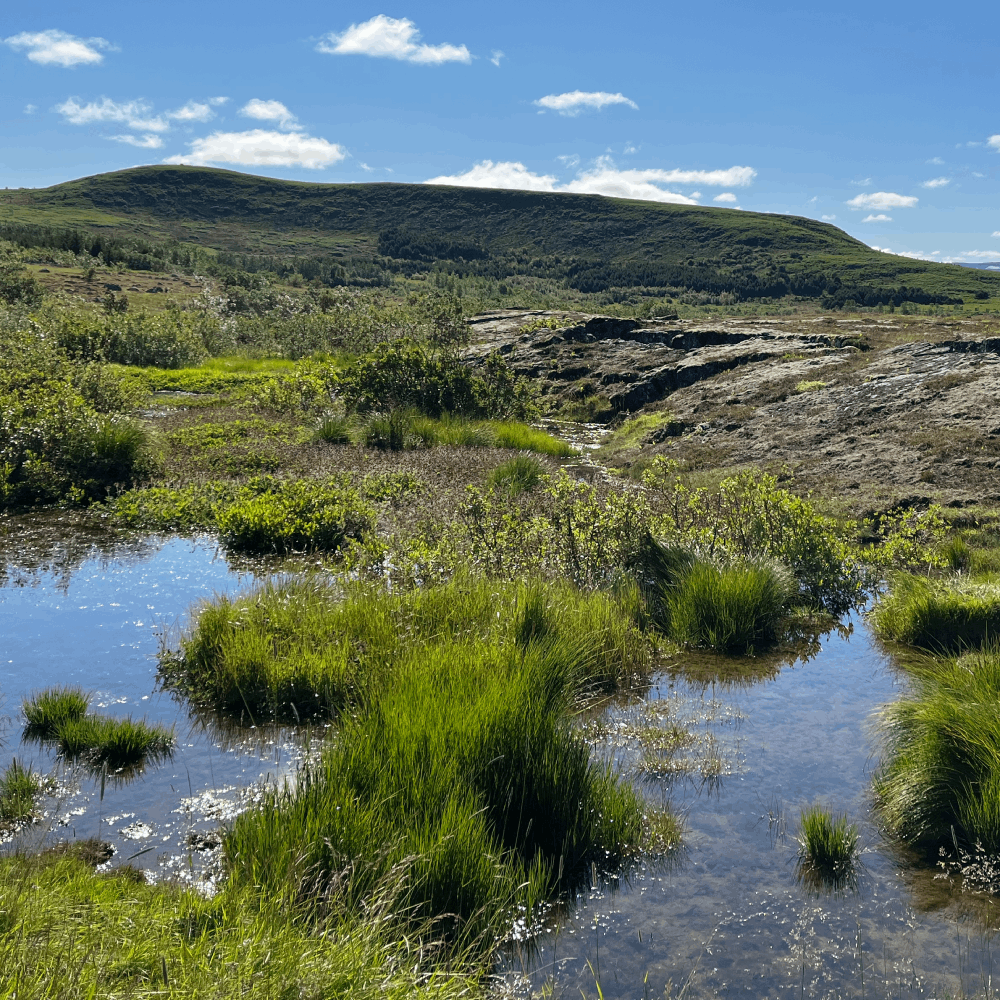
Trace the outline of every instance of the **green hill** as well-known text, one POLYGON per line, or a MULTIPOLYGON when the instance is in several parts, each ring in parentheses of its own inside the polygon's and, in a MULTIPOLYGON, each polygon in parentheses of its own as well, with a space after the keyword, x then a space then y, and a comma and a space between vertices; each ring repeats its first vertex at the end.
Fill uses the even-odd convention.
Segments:
POLYGON ((22 241, 76 229, 114 240, 193 245, 222 252, 221 260, 246 269, 274 269, 274 262, 289 257, 314 263, 298 268, 338 284, 363 270, 404 273, 435 268, 502 279, 513 274, 533 274, 585 293, 640 288, 653 295, 689 290, 744 299, 778 298, 789 295, 819 298, 832 307, 851 300, 868 306, 902 301, 951 303, 1000 297, 1000 274, 902 258, 877 252, 831 225, 804 218, 704 207, 670 205, 592 196, 401 184, 321 184, 283 181, 200 167, 150 166, 90 177, 44 189, 8 191, 0 202, 0 238, 22 233, 22 241))

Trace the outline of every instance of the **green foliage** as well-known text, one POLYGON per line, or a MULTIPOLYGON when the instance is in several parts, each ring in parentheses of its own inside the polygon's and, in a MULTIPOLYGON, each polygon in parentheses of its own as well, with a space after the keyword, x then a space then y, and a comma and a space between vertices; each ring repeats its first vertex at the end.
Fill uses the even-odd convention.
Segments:
POLYGON ((413 423, 411 415, 404 410, 396 409, 384 415, 378 414, 369 418, 365 425, 363 433, 363 442, 366 447, 382 450, 402 451, 412 439, 413 423))
POLYGON ((45 784, 42 778, 29 767, 25 767, 14 758, 9 766, 0 778, 0 828, 10 828, 25 823, 34 816, 37 799, 45 784))
POLYGON ((118 488, 125 488, 152 470, 152 460, 146 431, 134 421, 117 416, 104 416, 86 422, 69 443, 64 463, 73 482, 72 491, 76 496, 93 500, 101 500, 118 488))
POLYGON ((0 265, 0 300, 10 305, 22 305, 30 308, 40 305, 44 297, 44 290, 37 280, 31 275, 15 267, 7 265, 0 265))
POLYGON ((160 667, 168 683, 200 703, 230 713, 287 719, 337 716, 348 704, 364 702, 389 682, 408 650, 462 641, 495 649, 522 648, 531 636, 567 644, 577 655, 581 673, 573 679, 582 691, 597 688, 611 690, 648 668, 651 654, 648 643, 614 597, 603 593, 583 593, 564 583, 539 586, 460 578, 446 584, 400 593, 390 592, 380 585, 356 585, 346 591, 315 579, 264 585, 234 598, 220 597, 200 607, 195 628, 183 639, 179 653, 167 656, 160 667), (525 608, 532 608, 534 625, 524 625, 525 608))
POLYGON ((90 715, 68 720, 56 731, 56 740, 60 753, 69 758, 86 760, 92 767, 105 765, 114 770, 131 767, 170 756, 175 742, 173 730, 141 720, 90 715))
POLYGON ((11 852, 0 860, 0 965, 5 989, 22 1000, 99 996, 135 997, 166 993, 209 1000, 244 1000, 248 998, 350 996, 359 1000, 457 1000, 470 996, 480 971, 477 954, 457 955, 433 950, 429 928, 418 928, 411 940, 402 936, 393 920, 405 873, 398 873, 373 891, 366 920, 349 919, 341 910, 329 909, 322 935, 301 923, 282 900, 227 888, 210 899, 173 884, 148 885, 119 868, 99 874, 73 849, 31 855, 11 852), (450 960, 462 970, 458 972, 440 968, 450 960))
POLYGON ((751 560, 761 558, 774 560, 790 568, 799 585, 800 598, 838 614, 859 601, 867 580, 866 571, 849 540, 855 525, 838 523, 817 513, 810 501, 779 488, 776 477, 762 472, 746 472, 723 480, 715 492, 706 488, 689 489, 678 474, 676 464, 658 457, 642 477, 645 486, 656 493, 657 514, 654 533, 668 541, 711 554, 720 553, 732 559, 751 560))
POLYGON ((496 447, 528 451, 560 457, 569 457, 577 453, 568 443, 546 432, 518 423, 506 422, 493 425, 494 433, 494 442, 496 447))
POLYGON ((507 926, 517 904, 529 907, 573 884, 590 860, 616 865, 635 851, 642 833, 641 804, 630 785, 617 782, 609 767, 591 762, 589 748, 567 723, 565 708, 569 679, 578 669, 563 650, 530 647, 520 652, 447 644, 441 649, 414 652, 400 665, 393 682, 360 716, 344 719, 337 740, 327 747, 321 764, 300 776, 295 786, 234 822, 223 844, 234 881, 274 894, 291 885, 302 903, 318 907, 332 894, 362 912, 373 889, 396 865, 409 864, 405 911, 421 921, 437 917, 443 932, 471 941, 486 933, 491 940, 507 926))
POLYGON ((349 444, 351 440, 352 422, 347 416, 330 413, 324 413, 316 426, 315 436, 317 440, 321 440, 331 444, 349 444))
POLYGON ((858 830, 855 824, 849 824, 846 815, 835 816, 818 805, 802 809, 800 816, 799 861, 800 871, 829 886, 838 887, 853 881, 857 862, 858 846, 858 830))
POLYGON ((490 487, 507 492, 511 496, 533 491, 539 486, 546 474, 545 467, 536 459, 530 455, 518 454, 495 468, 490 474, 488 481, 490 487))
POLYGON ((794 591, 794 585, 786 573, 770 565, 747 563, 718 566, 706 561, 695 561, 666 596, 671 634, 675 640, 697 647, 707 647, 723 652, 752 654, 774 641, 794 591))
POLYGON ((991 643, 1000 635, 1000 585, 988 582, 980 583, 967 580, 937 581, 914 575, 901 573, 892 575, 890 592, 878 600, 869 617, 874 630, 881 638, 920 647, 940 653, 957 651, 991 643))
POLYGON ((281 482, 267 492, 237 500, 216 515, 221 540, 235 550, 258 553, 324 550, 336 551, 350 539, 360 539, 375 527, 375 511, 353 488, 335 483, 306 480, 281 482))
POLYGON ((80 720, 86 715, 89 704, 89 697, 78 687, 54 687, 31 696, 22 702, 22 712, 26 720, 26 735, 35 738, 49 740, 57 738, 59 733, 66 724, 80 720))
POLYGON ((883 818, 890 830, 911 845, 930 854, 943 847, 950 851, 956 838, 968 845, 981 845, 991 856, 1000 851, 1000 657, 994 648, 912 670, 913 684, 898 700, 883 707, 878 715, 883 758, 874 784, 883 818))
POLYGON ((879 541, 865 552, 865 560, 879 570, 914 570, 941 567, 945 564, 940 550, 945 536, 946 528, 940 505, 932 505, 925 511, 910 509, 884 514, 877 522, 866 521, 864 526, 867 531, 875 533, 879 541))

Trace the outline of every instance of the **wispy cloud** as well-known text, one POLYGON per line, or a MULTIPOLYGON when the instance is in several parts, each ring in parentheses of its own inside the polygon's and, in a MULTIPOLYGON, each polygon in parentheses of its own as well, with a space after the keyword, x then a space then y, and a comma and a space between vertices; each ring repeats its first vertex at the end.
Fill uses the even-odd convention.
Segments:
POLYGON ((301 130, 302 126, 298 124, 297 118, 282 102, 275 100, 264 100, 253 98, 239 111, 240 115, 260 120, 276 122, 279 128, 291 131, 301 130))
POLYGON ((215 117, 215 113, 210 104, 201 102, 190 101, 181 107, 173 111, 167 113, 165 117, 182 122, 206 122, 215 117))
POLYGON ((922 182, 921 186, 925 188, 932 189, 944 187, 950 183, 951 178, 947 177, 938 177, 922 182))
POLYGON ((881 213, 877 215, 870 214, 862 220, 863 223, 884 222, 890 222, 894 220, 889 216, 881 213))
POLYGON ((637 153, 640 148, 634 144, 630 142, 626 142, 625 146, 624 146, 622 151, 623 155, 631 155, 637 153))
POLYGON ((38 110, 36 105, 28 103, 23 110, 23 113, 27 115, 32 115, 38 110))
POLYGON ((348 154, 343 147, 319 137, 313 137, 301 132, 283 132, 254 129, 242 132, 218 132, 190 143, 190 153, 168 157, 164 162, 197 165, 216 163, 236 164, 242 166, 281 166, 320 169, 343 160, 348 154))
POLYGON ((881 210, 895 208, 908 208, 916 206, 919 199, 914 196, 906 196, 890 192, 877 192, 869 194, 861 194, 845 203, 854 210, 869 209, 881 210))
POLYGON ((853 186, 866 187, 872 185, 872 178, 868 177, 860 180, 854 180, 850 182, 853 186))
POLYGON ((610 105, 626 105, 638 111, 638 105, 621 93, 597 92, 585 92, 578 90, 559 94, 546 95, 532 103, 546 110, 553 110, 565 116, 575 116, 586 110, 599 110, 610 105))
POLYGON ((503 58, 505 57, 505 53, 500 50, 493 50, 491 54, 490 62, 495 66, 499 67, 503 58))
POLYGON ((720 203, 736 204, 738 200, 737 196, 731 192, 724 192, 717 195, 713 199, 713 201, 720 203))
POLYGON ((317 51, 327 54, 344 55, 365 55, 378 58, 388 58, 422 64, 441 64, 449 62, 470 63, 472 58, 467 46, 448 44, 428 45, 420 42, 420 33, 415 24, 407 18, 396 19, 380 14, 361 24, 353 24, 342 33, 328 33, 316 46, 317 51))
POLYGON ((575 168, 580 164, 581 160, 580 156, 577 154, 565 154, 557 156, 557 159, 563 163, 567 168, 575 168))
POLYGON ((560 182, 556 176, 531 172, 523 163, 482 161, 463 173, 430 178, 426 183, 553 192, 598 194, 615 197, 690 205, 699 204, 695 199, 662 186, 699 183, 717 186, 746 186, 757 173, 750 167, 733 167, 726 170, 694 171, 650 169, 642 170, 618 170, 607 157, 602 157, 592 169, 580 173, 572 181, 560 182))
POLYGON ((105 97, 98 101, 82 104, 76 97, 71 97, 54 108, 69 124, 82 125, 100 123, 117 123, 142 132, 162 132, 170 128, 169 124, 163 117, 152 115, 152 105, 141 99, 119 103, 105 97))
POLYGON ((943 165, 945 161, 939 157, 934 157, 924 162, 933 165, 943 165))
POLYGON ((996 260, 1000 255, 999 251, 970 250, 961 253, 955 260, 966 260, 970 259, 975 260, 996 260))
POLYGON ((156 148, 160 148, 164 145, 162 137, 151 132, 141 136, 130 134, 118 135, 107 137, 115 141, 137 147, 151 149, 156 148))
POLYGON ((996 238, 1000 238, 1000 230, 992 232, 992 237, 996 238))
POLYGON ((831 214, 829 215, 822 215, 820 220, 824 221, 831 222, 836 220, 836 214, 831 214))
POLYGON ((103 61, 105 51, 116 51, 116 47, 102 37, 83 38, 55 29, 50 29, 39 32, 25 32, 5 38, 4 43, 13 49, 26 51, 28 59, 41 65, 52 65, 64 67, 99 64, 103 61))

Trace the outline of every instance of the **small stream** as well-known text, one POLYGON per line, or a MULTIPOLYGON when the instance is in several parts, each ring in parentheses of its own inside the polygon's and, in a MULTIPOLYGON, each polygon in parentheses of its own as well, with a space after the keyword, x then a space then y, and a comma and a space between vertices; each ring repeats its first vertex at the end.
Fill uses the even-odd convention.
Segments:
MULTIPOLYGON (((723 661, 679 657, 658 674, 642 702, 609 706, 587 733, 630 774, 640 761, 638 749, 620 737, 638 718, 689 728, 695 738, 656 773, 638 779, 652 803, 668 802, 685 817, 685 844, 665 859, 649 860, 617 883, 597 886, 552 922, 552 929, 503 957, 500 974, 515 991, 607 998, 748 996, 753 997, 937 997, 985 994, 993 988, 992 930, 998 920, 992 899, 960 893, 934 872, 913 866, 881 838, 867 797, 874 762, 869 720, 876 706, 897 697, 903 678, 868 639, 862 619, 856 618, 801 658, 769 665, 754 679, 725 671, 723 661), (818 893, 797 881, 795 861, 799 809, 815 802, 845 813, 862 828, 863 867, 856 892, 818 893)), ((303 757, 303 738, 292 729, 223 728, 156 686, 156 656, 164 634, 175 634, 198 601, 251 584, 253 576, 231 569, 211 538, 116 541, 68 519, 54 518, 0 524, 6 547, 0 570, 0 768, 15 756, 58 780, 42 821, 18 835, 6 848, 98 835, 114 845, 113 865, 127 862, 145 868, 152 879, 176 877, 210 888, 218 869, 214 831, 255 799, 262 784, 292 772, 303 757), (77 684, 93 694, 92 708, 109 714, 141 716, 175 726, 179 744, 172 758, 123 785, 100 779, 21 739, 20 699, 33 691, 60 684, 77 684)))

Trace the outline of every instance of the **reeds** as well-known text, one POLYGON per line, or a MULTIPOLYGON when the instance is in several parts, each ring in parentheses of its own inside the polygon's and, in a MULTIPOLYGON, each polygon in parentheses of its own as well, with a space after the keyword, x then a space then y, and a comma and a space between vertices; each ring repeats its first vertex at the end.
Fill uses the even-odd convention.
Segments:
POLYGON ((949 851, 961 844, 979 845, 992 855, 1000 849, 1000 654, 995 648, 913 669, 913 689, 879 711, 878 728, 882 744, 882 762, 873 782, 882 815, 889 829, 912 847, 932 855, 941 847, 949 851))
POLYGON ((846 815, 836 816, 817 805, 803 809, 800 815, 799 860, 800 875, 814 883, 819 882, 830 888, 839 888, 854 882, 856 875, 858 847, 858 830, 856 825, 848 823, 846 815))
POLYGON ((105 766, 113 770, 132 768, 170 755, 175 741, 173 730, 130 717, 118 718, 88 714, 89 699, 80 689, 65 687, 45 690, 24 700, 22 710, 26 723, 24 732, 25 738, 55 745, 63 756, 84 761, 94 767, 105 766))
POLYGON ((880 638, 913 645, 941 654, 958 652, 987 643, 1000 634, 1000 584, 961 580, 935 581, 911 574, 897 574, 892 577, 890 592, 877 603, 870 615, 871 626, 880 638))
POLYGON ((554 893, 572 888, 591 860, 613 866, 632 854, 642 837, 642 806, 632 786, 618 782, 608 766, 591 762, 588 746, 569 725, 565 707, 579 666, 568 648, 531 642, 522 650, 450 644, 413 652, 399 668, 393 681, 363 714, 347 719, 320 764, 262 807, 237 818, 223 844, 236 883, 261 887, 265 893, 281 893, 294 885, 297 899, 307 907, 327 906, 332 898, 353 909, 363 907, 371 889, 395 869, 407 872, 403 912, 411 919, 441 919, 449 935, 469 940, 502 933, 517 905, 529 908, 554 893))

